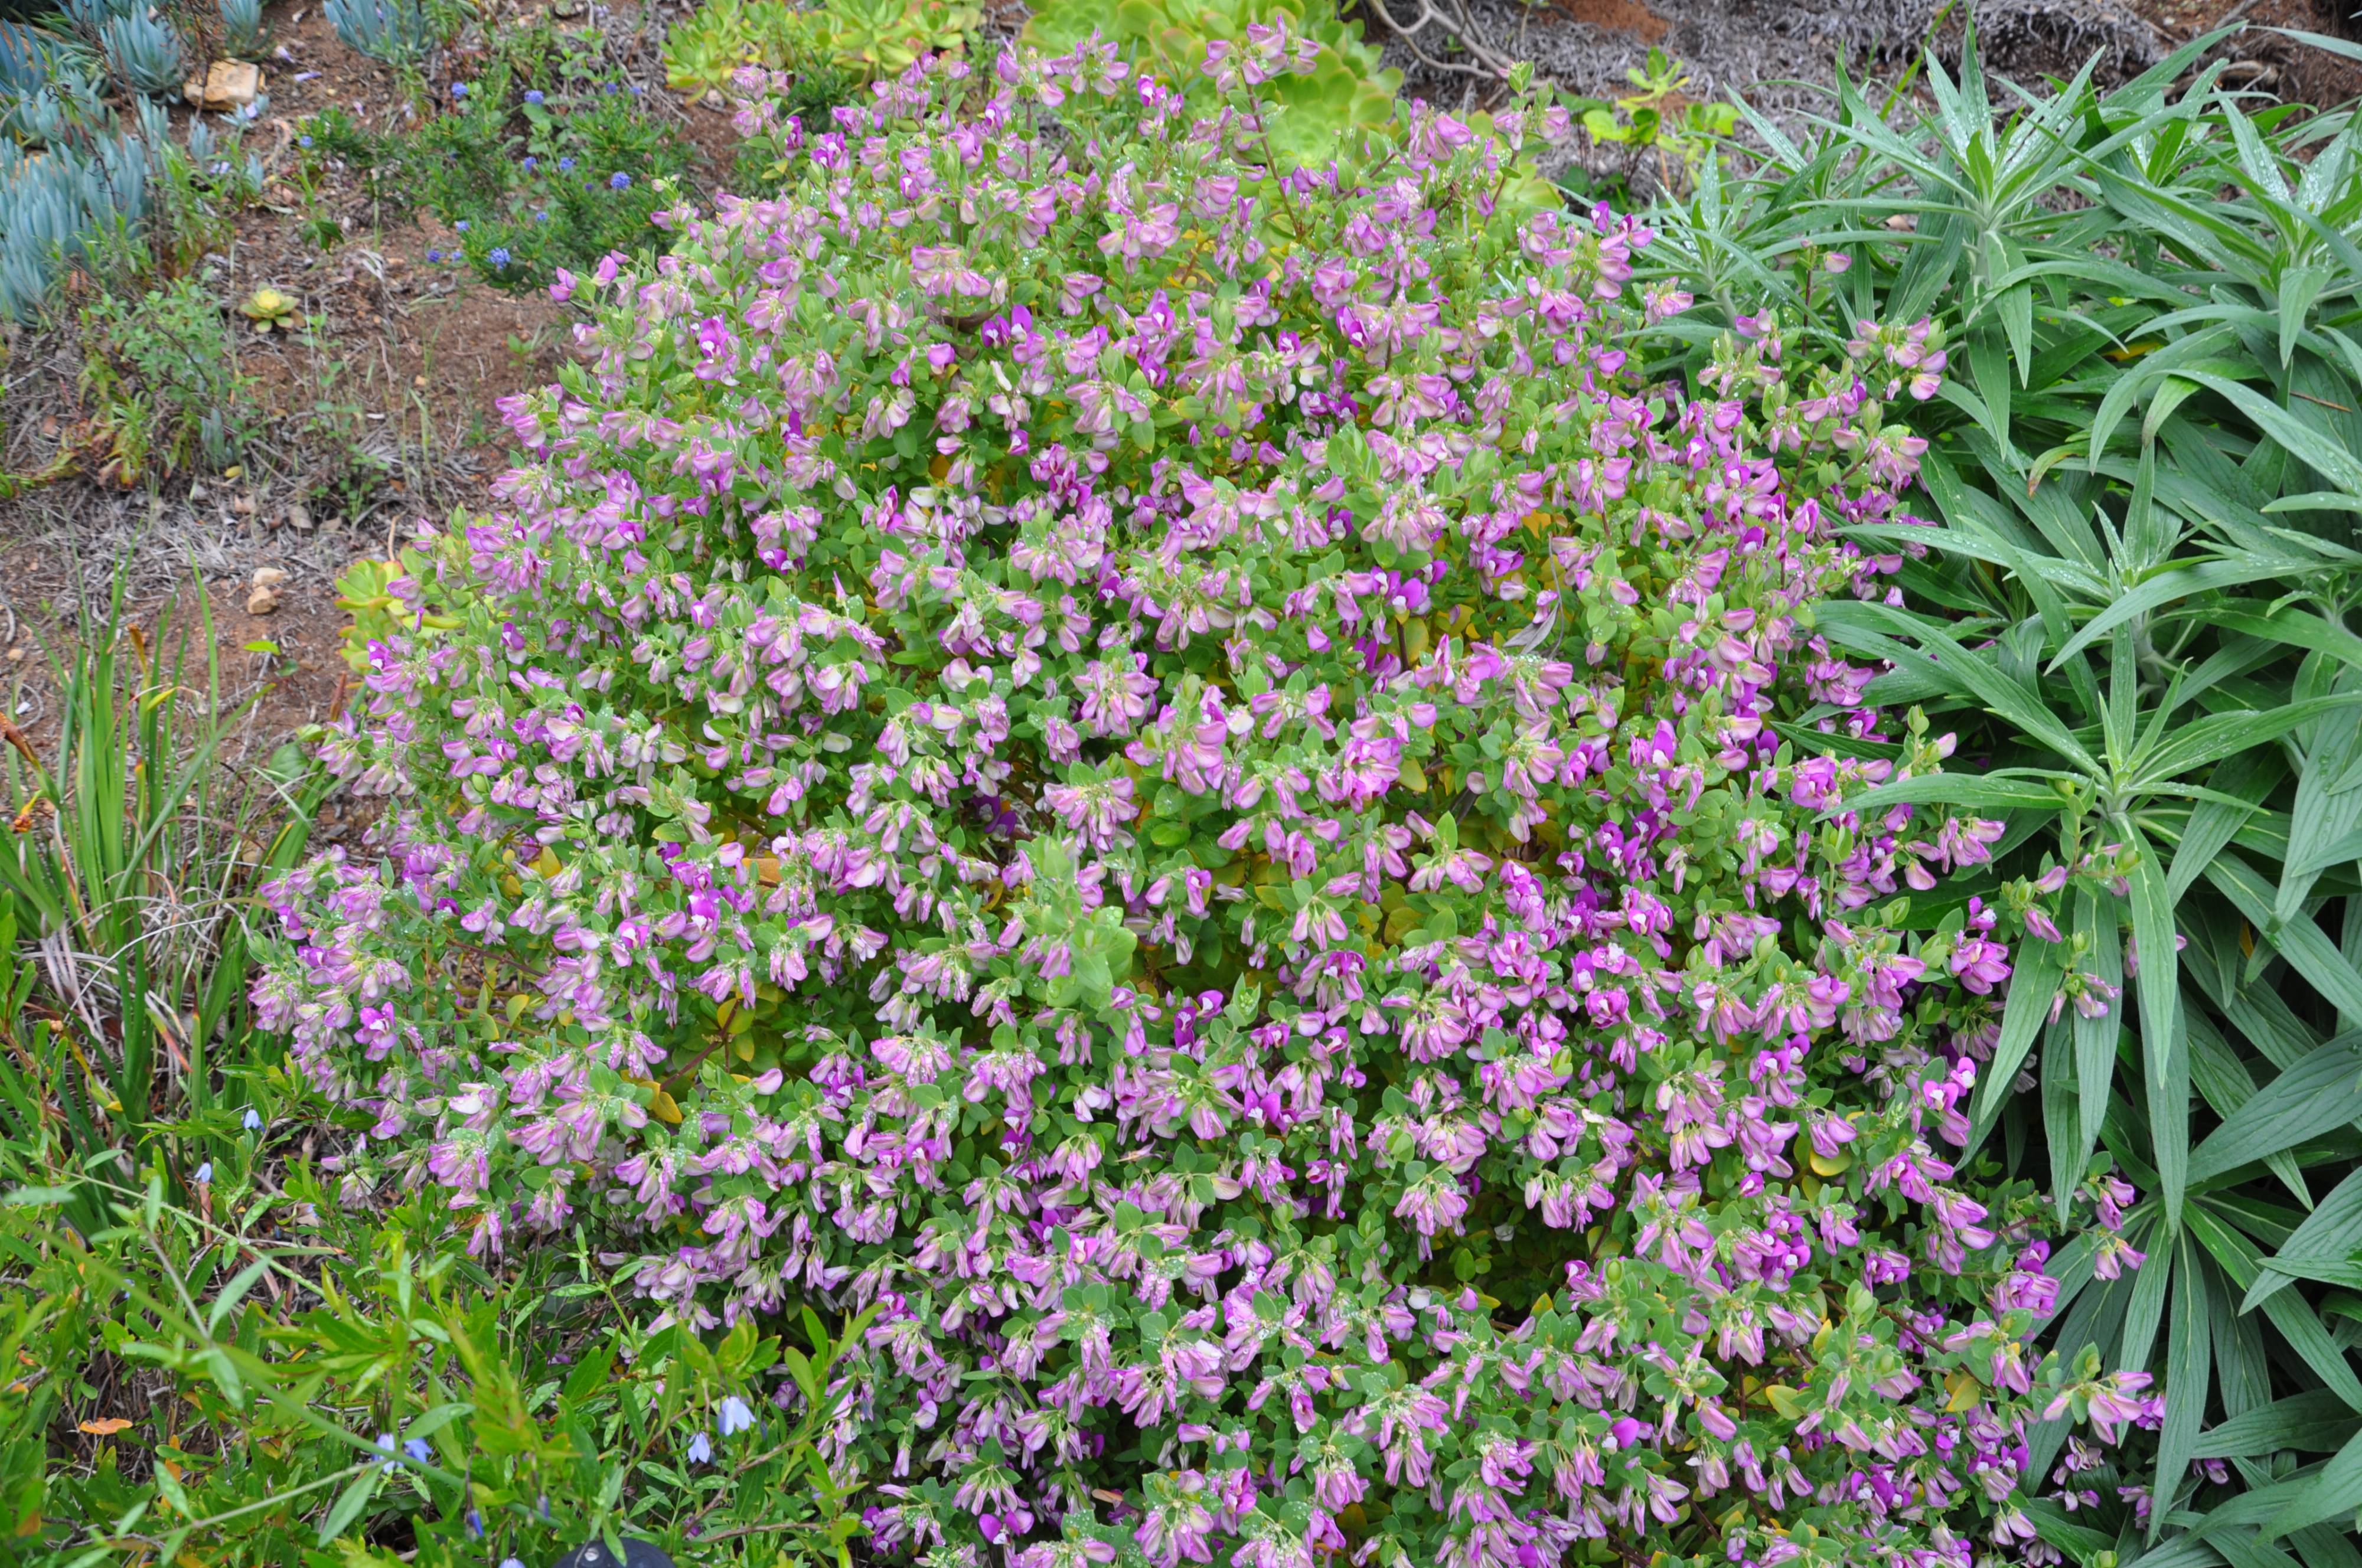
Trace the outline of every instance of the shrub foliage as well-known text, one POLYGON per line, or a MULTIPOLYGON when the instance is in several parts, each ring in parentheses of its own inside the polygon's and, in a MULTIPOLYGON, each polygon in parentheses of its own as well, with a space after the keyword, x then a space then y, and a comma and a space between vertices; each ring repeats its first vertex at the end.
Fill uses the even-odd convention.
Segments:
MULTIPOLYGON (((487 513, 418 538, 357 595, 365 701, 323 740, 332 767, 389 805, 370 854, 315 857, 270 890, 284 928, 256 999, 313 1083, 374 1119, 350 1177, 432 1184, 484 1258, 526 1236, 590 1226, 632 1290, 693 1328, 812 1307, 876 1316, 822 1394, 833 1463, 873 1481, 875 1543, 949 1562, 1305 1564, 1335 1549, 1380 1563, 1528 1563, 1663 1551, 1693 1562, 2015 1557, 2052 1518, 2017 1493, 2033 1421, 2154 1419, 2142 1383, 2028 1350, 2056 1296, 2044 1196, 1954 1170, 2022 925, 2119 874, 2093 856, 1970 899, 1947 878, 1988 861, 1999 824, 1846 797, 1936 771, 1948 745, 1913 716, 1882 717, 1812 626, 1822 600, 1883 593, 1897 562, 1841 542, 1844 525, 1893 521, 1921 447, 1889 415, 1942 369, 1924 328, 1875 327, 1820 361, 1743 321, 1692 384, 1644 370, 1688 296, 1627 286, 1645 226, 1503 203, 1523 147, 1568 127, 1529 99, 1480 129, 1422 108, 1382 148, 1275 179, 1256 105, 1296 52, 1279 28, 1208 60, 1222 106, 1203 119, 1099 50, 918 68, 818 133, 752 107, 787 164, 779 198, 670 214, 671 256, 575 281, 595 362, 508 411, 526 454, 487 513), (1864 735, 1898 743, 1892 760, 1832 758, 1864 735)), ((2124 1247, 2096 1227, 2056 1271, 2114 1275, 2124 1247)), ((2127 1195, 2103 1178, 2073 1200, 2112 1224, 2127 1195)))

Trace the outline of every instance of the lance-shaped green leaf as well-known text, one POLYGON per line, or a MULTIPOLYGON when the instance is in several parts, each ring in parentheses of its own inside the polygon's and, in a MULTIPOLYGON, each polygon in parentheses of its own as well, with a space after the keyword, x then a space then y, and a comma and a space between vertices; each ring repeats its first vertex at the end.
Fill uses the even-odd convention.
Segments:
POLYGON ((2350 1515, 2362 1506, 2362 1436, 2356 1436, 2339 1451, 2290 1506, 2280 1510, 2265 1522, 2265 1539, 2274 1539, 2342 1515, 2350 1515))
POLYGON ((2256 1308, 2299 1277, 2323 1278, 2351 1274, 2352 1278, 2333 1278, 2331 1282, 2362 1285, 2362 1266, 2355 1261, 2362 1255, 2362 1170, 2356 1170, 2337 1186, 2292 1232, 2276 1253, 2263 1261, 2263 1271, 2246 1292, 2241 1310, 2256 1308))
POLYGON ((2136 782, 2151 785, 2168 780, 2191 769, 2270 742, 2294 729, 2336 712, 2362 706, 2362 693, 2347 693, 2289 703, 2268 710, 2244 710, 2211 714, 2179 729, 2147 755, 2134 758, 2136 782))
POLYGON ((2333 1392, 2315 1390, 2286 1397, 2224 1421, 2202 1433, 2192 1450, 2193 1460, 2261 1457, 2277 1452, 2333 1452, 2362 1430, 2362 1415, 2333 1392))
POLYGON ((2230 1116, 2191 1155, 2188 1173, 2191 1181, 2203 1181, 2274 1153, 2289 1149, 2362 1118, 2362 1030, 2338 1036, 2279 1076, 2230 1116))
POLYGON ((2362 976, 2309 917, 2301 917, 2275 931, 2270 886, 2235 854, 2225 852, 2208 866, 2207 878, 2222 890, 2302 977, 2312 983, 2342 1016, 2362 1016, 2362 976))
POLYGON ((2123 818, 2118 825, 2136 858, 2128 875, 2132 922, 2139 955, 2136 985, 2154 1160, 2160 1178, 2160 1195, 2169 1235, 2179 1225, 2188 1178, 2189 1058, 2187 1042, 2179 1017, 2180 989, 2177 932, 2164 867, 2136 823, 2123 818))
POLYGON ((2362 637, 2317 615, 2287 606, 2264 613, 2260 606, 2235 603, 2209 607, 2209 623, 2231 630, 2329 655, 2347 664, 2362 668, 2362 637))
POLYGON ((1998 1042, 1980 1081, 1972 1106, 1972 1131, 1962 1163, 1981 1145, 2011 1092, 2010 1088, 2058 997, 2065 959, 2061 944, 2030 937, 2018 946, 1998 1042))
POLYGON ((1831 639, 1895 658, 1899 665, 1922 671, 1944 682, 1947 688, 1990 709, 2065 759, 2093 775, 2102 771, 2089 751, 2045 704, 2036 690, 2004 675, 1987 654, 1964 647, 1937 626, 1882 605, 1838 602, 1819 607, 1816 624, 1831 639), (1897 637, 1910 637, 1935 652, 1898 643, 1897 637))
MULTIPOLYGON (((2210 1301, 2202 1270, 2202 1256, 2195 1239, 2186 1234, 2179 1242, 2172 1320, 2168 1334, 2164 1417, 2161 1423, 2153 1497, 2169 1498, 2186 1471, 2197 1441, 2212 1383, 2210 1301)), ((2165 1524, 2164 1508, 2152 1509, 2148 1537, 2154 1542, 2165 1524)))
MULTIPOLYGON (((2278 1291, 2264 1298, 2261 1309, 2301 1361, 2338 1399, 2351 1408, 2362 1411, 2362 1378, 2357 1378, 2339 1345, 2300 1292, 2278 1291)), ((2262 1258, 2255 1243, 2218 1218, 2212 1199, 2193 1202, 2184 1216, 2191 1234, 2196 1236, 2234 1288, 2247 1289, 2258 1280, 2262 1258)))

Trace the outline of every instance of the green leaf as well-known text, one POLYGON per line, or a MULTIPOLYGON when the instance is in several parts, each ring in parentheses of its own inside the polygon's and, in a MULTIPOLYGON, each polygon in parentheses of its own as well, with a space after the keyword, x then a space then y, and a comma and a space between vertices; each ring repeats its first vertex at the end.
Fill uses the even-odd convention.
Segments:
MULTIPOLYGON (((2296 1353, 2336 1398, 2352 1409, 2362 1410, 2362 1383, 2309 1303, 2298 1292, 2278 1291, 2263 1299, 2262 1311, 2296 1353)), ((2253 1242, 2217 1219, 2212 1209, 2218 1199, 2194 1202, 2185 1216, 2191 1234, 2197 1236, 2234 1286, 2246 1290, 2257 1279, 2261 1258, 2253 1242)))
POLYGON ((2338 710, 2362 705, 2362 691, 2292 702, 2267 711, 2245 710, 2212 714, 2182 727, 2148 756, 2133 759, 2137 782, 2151 784, 2171 778, 2191 769, 2269 742, 2292 730, 2338 710))
POLYGON ((2362 637, 2319 616, 2286 607, 2267 613, 2233 604, 2210 606, 2206 620, 2220 627, 2330 655, 2349 665, 2362 668, 2362 637))
POLYGON ((2190 1180, 2202 1181, 2312 1139, 2362 1117, 2362 1030, 2339 1036, 2283 1073, 2233 1114, 2202 1143, 2190 1160, 2190 1180))
POLYGON ((2115 1538, 2074 1521, 2058 1504, 2045 1498, 2026 1497, 2019 1499, 2019 1507, 2044 1542, 2072 1557, 2078 1563, 2088 1563, 2103 1551, 2114 1547, 2115 1538))
POLYGON ((2067 725, 2047 708, 2037 692, 2004 675, 1986 653, 1968 649, 1935 624, 1883 605, 1839 601, 1823 604, 1816 610, 1816 624, 1833 641, 1893 659, 1899 667, 1932 676, 1959 695, 1975 700, 2033 739, 2091 775, 2103 771, 2067 725), (1935 656, 1894 640, 1905 635, 1937 649, 1935 656))
MULTIPOLYGON (((2180 1237, 2172 1320, 2169 1330, 2165 1388, 2165 1413, 2160 1428, 2154 1496, 2169 1499, 2188 1467, 2206 1407, 2212 1381, 2210 1303, 2201 1269, 2201 1254, 2193 1237, 2180 1237)), ((2154 1541, 2165 1524, 2164 1508, 2152 1510, 2148 1538, 2154 1541)))
POLYGON ((342 1535, 359 1517, 372 1500, 386 1471, 382 1465, 372 1464, 344 1489, 321 1521, 316 1537, 318 1544, 324 1547, 342 1535))
POLYGON ((1973 1104, 1972 1131, 1961 1164, 1980 1147, 2000 1113, 2013 1084, 2058 995, 2064 970, 2063 945, 2031 938, 2019 945, 1998 1042, 1980 1082, 1973 1104))
POLYGON ((223 1322, 235 1310, 243 1298, 271 1267, 270 1259, 260 1259, 249 1264, 237 1275, 212 1305, 206 1317, 205 1329, 208 1336, 217 1336, 223 1322))
MULTIPOLYGON (((2287 856, 2274 906, 2275 922, 2284 923, 2301 918, 2304 902, 2322 872, 2310 864, 2362 827, 2362 789, 2357 789, 2357 759, 2362 759, 2362 724, 2338 721, 2301 738, 2308 753, 2293 804, 2287 856)), ((2312 659, 2304 675, 2327 673, 2312 659)), ((2362 691, 2345 693, 2350 697, 2362 697, 2362 691)))
POLYGON ((2347 493, 2362 494, 2362 459, 2342 447, 2334 438, 2242 384, 2211 373, 2191 369, 2186 374, 2231 401, 2281 447, 2341 487, 2347 493))
POLYGON ((2177 849, 2168 883, 2168 896, 2178 905, 2214 856, 2229 845, 2235 834, 2287 771, 2287 763, 2277 749, 2238 753, 2216 769, 2209 785, 2221 794, 2249 803, 2245 811, 2228 801, 2202 800, 2193 809, 2177 849))
POLYGON ((1986 774, 1934 773, 1882 784, 1830 807, 1825 815, 1849 812, 1872 812, 1896 803, 1941 804, 1981 812, 2005 812, 2017 810, 2059 810, 2069 796, 2048 780, 2056 780, 2071 787, 2076 781, 2074 775, 2047 770, 2011 768, 1986 774))
POLYGON ((2226 895, 2271 945, 2344 1016, 2362 1018, 2362 976, 2343 955, 2309 916, 2301 917, 2279 929, 2274 929, 2268 885, 2237 856, 2225 852, 2208 866, 2207 878, 2226 895))
POLYGON ((2278 1512, 2264 1524, 2266 1540, 2282 1536, 2304 1527, 2352 1513, 2362 1505, 2362 1436, 2356 1436, 2339 1451, 2290 1506, 2278 1512))
POLYGON ((2275 1254, 2264 1261, 2264 1271, 2247 1289, 2240 1309, 2254 1309, 2298 1277, 2325 1278, 2323 1270, 2342 1266, 2361 1275, 2351 1262, 2362 1249, 2362 1169, 2348 1175, 2301 1222, 2275 1254))
POLYGON ((2202 1433, 2192 1449, 2192 1460, 2260 1457, 2281 1451, 2306 1452, 2334 1452, 2362 1430, 2362 1418, 2342 1399, 2326 1390, 2316 1390, 2287 1397, 2225 1421, 2202 1433))
POLYGON ((2114 601, 2090 622, 2054 657, 2047 668, 2054 673, 2077 653, 2124 623, 2152 613, 2177 600, 2279 576, 2283 569, 2277 564, 2215 559, 2167 564, 2139 585, 2114 601))
POLYGON ((2169 1236, 2179 1228, 2188 1176, 2189 1052, 2179 1013, 2179 962, 2174 910, 2160 859, 2136 824, 2125 817, 2117 823, 2136 858, 2129 875, 2131 916, 2140 957, 2136 983, 2154 1161, 2160 1179, 2160 1198, 2169 1236))

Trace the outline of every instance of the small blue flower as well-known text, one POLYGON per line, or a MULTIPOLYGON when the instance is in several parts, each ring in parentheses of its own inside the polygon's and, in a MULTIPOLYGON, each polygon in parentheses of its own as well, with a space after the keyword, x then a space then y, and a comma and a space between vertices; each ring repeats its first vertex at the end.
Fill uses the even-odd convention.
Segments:
POLYGON ((619 191, 628 188, 631 183, 631 177, 626 173, 619 171, 612 175, 609 182, 610 187, 614 190, 619 191))
POLYGON ((504 1558, 499 1565, 499 1568, 525 1568, 524 1564, 517 1558, 504 1558))
POLYGON ((471 1538, 480 1540, 485 1535, 483 1519, 480 1510, 471 1507, 465 1515, 466 1527, 471 1538))
POLYGON ((709 1463, 713 1456, 711 1441, 707 1433, 701 1431, 694 1435, 686 1449, 686 1459, 692 1464, 709 1463))
POLYGON ((199 1166, 194 1174, 194 1182, 201 1187, 210 1185, 214 1176, 213 1167, 210 1162, 204 1162, 199 1166))
POLYGON ((464 233, 469 229, 469 220, 461 219, 457 221, 454 226, 457 231, 464 233))
POLYGON ((389 1469, 399 1469, 399 1460, 394 1456, 396 1452, 396 1441, 392 1433, 381 1433, 376 1441, 375 1447, 380 1453, 386 1456, 379 1461, 381 1467, 389 1469))
POLYGON ((467 83, 453 83, 450 89, 452 97, 456 99, 465 98, 469 92, 469 87, 467 83))
POLYGON ((534 221, 538 222, 547 222, 547 215, 546 211, 536 211, 534 215, 534 221))
POLYGON ((421 1463, 428 1463, 432 1456, 432 1451, 426 1440, 420 1438, 413 1438, 403 1442, 402 1450, 414 1461, 421 1463))
POLYGON ((443 259, 443 254, 439 249, 430 248, 426 254, 426 259, 429 263, 439 263, 443 259))
POLYGON ((528 171, 532 171, 537 168, 537 158, 532 155, 527 155, 523 160, 522 167, 528 171))
POLYGON ((538 106, 544 104, 546 95, 540 89, 529 90, 524 94, 524 100, 528 105, 538 106))
POLYGON ((487 259, 495 270, 504 269, 508 265, 511 259, 510 252, 504 248, 494 248, 489 252, 487 259))
POLYGON ((299 146, 307 149, 314 145, 313 138, 307 134, 299 138, 299 146))
POLYGON ((559 159, 557 167, 561 172, 570 172, 576 166, 576 160, 570 156, 563 156, 559 159))
POLYGON ((718 1428, 724 1438, 741 1431, 750 1430, 756 1425, 756 1419, 751 1408, 741 1398, 734 1395, 725 1397, 722 1402, 718 1415, 718 1428))
POLYGON ((249 1106, 245 1111, 242 1120, 242 1125, 248 1132, 260 1132, 264 1127, 265 1123, 259 1111, 249 1106))

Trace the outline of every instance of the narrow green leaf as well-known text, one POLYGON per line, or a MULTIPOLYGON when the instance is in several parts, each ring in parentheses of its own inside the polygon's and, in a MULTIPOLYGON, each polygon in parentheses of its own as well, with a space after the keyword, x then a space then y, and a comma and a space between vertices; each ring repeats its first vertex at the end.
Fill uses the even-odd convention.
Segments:
POLYGON ((2349 1441, 2326 1464, 2293 1505, 2280 1511, 2264 1523, 2267 1540, 2282 1536, 2300 1529, 2354 1512, 2362 1503, 2362 1435, 2349 1441))
POLYGON ((2177 1246, 2169 1235, 2160 1236, 2153 1223, 2148 1229, 2134 1231, 2129 1239, 2148 1252, 2148 1260, 2135 1273, 2118 1350, 2113 1363, 2118 1370, 2149 1372, 2156 1334, 2164 1320, 2166 1305, 2177 1271, 2177 1246))
MULTIPOLYGON (((2168 1334, 2164 1417, 2160 1426, 2154 1497, 2169 1499, 2188 1468, 2208 1400, 2212 1375, 2210 1305, 2200 1264, 2201 1255, 2195 1239, 2184 1234, 2180 1241, 2172 1320, 2168 1334)), ((2163 1508, 2152 1511, 2148 1535, 2154 1542, 2165 1523, 2163 1508)))
POLYGON ((2225 852, 2209 865, 2207 878, 2227 895, 2269 944, 2344 1016, 2362 1016, 2362 977, 2308 915, 2275 931, 2268 884, 2236 855, 2225 852))
POLYGON ((270 1260, 261 1259, 249 1264, 237 1275, 212 1305, 207 1315, 205 1328, 208 1335, 218 1335, 223 1321, 232 1314, 243 1298, 271 1267, 270 1260))
POLYGON ((2268 614, 2257 610, 2229 604, 2209 606, 2207 621, 2220 627, 2330 655, 2349 665, 2362 668, 2362 637, 2320 616, 2285 606, 2268 614))
POLYGON ((2032 938, 2020 944, 2004 1008, 2000 1037, 1979 1084, 1972 1106, 1972 1130, 1961 1164, 1981 1145, 2011 1092, 2010 1088, 2058 997, 2065 962, 2062 945, 2032 938))
POLYGON ((2020 810, 2059 810, 2069 796, 2050 780, 2070 787, 2077 781, 2072 775, 2047 770, 2012 768, 1986 774, 1942 773, 1924 775, 1881 785, 1830 807, 1827 815, 1848 812, 1873 812, 1896 803, 1941 804, 1981 812, 2004 812, 2020 810))
POLYGON ((2182 727, 2145 758, 2136 759, 2139 783, 2153 783, 2169 779, 2191 769, 2272 741, 2290 731, 2339 711, 2362 706, 2362 691, 2294 701, 2268 711, 2242 710, 2212 714, 2182 727))
POLYGON ((2135 823, 2125 817, 2117 824, 2136 859, 2129 875, 2131 915, 2139 957, 2136 985, 2154 1159, 2160 1179, 2159 1194, 2169 1236, 2178 1229, 2186 1190, 2190 1154, 2188 1128, 2189 1052, 2179 1015, 2180 982, 2176 923, 2161 858, 2135 823))
POLYGON ((2278 1452, 2334 1452, 2362 1430, 2362 1416, 2329 1390, 2315 1390, 2284 1398, 2217 1425, 2202 1434, 2192 1451, 2192 1460, 2264 1456, 2278 1452))
POLYGON ((2348 1175, 2301 1223, 2273 1256, 2264 1260, 2264 1270, 2246 1290, 2240 1310, 2254 1309, 2297 1277, 2322 1277, 2314 1269, 2345 1264, 2362 1252, 2362 1169, 2348 1175))
POLYGON ((2168 895, 2177 906, 2215 856, 2221 852, 2287 771, 2286 760, 2278 749, 2260 748, 2235 755, 2215 769, 2209 782, 2219 792, 2248 804, 2247 811, 2224 801, 2202 801, 2193 810, 2176 852, 2168 882, 2168 895))
POLYGON ((2192 1181, 2205 1180, 2279 1150, 2290 1149, 2362 1117, 2362 1030, 2339 1036, 2283 1073, 2232 1115, 2192 1154, 2188 1174, 2192 1181))
POLYGON ((373 1465, 346 1487, 324 1517, 318 1528, 316 1541, 324 1547, 342 1535, 359 1517, 371 1501, 386 1472, 382 1466, 373 1465))
POLYGON ((2218 375, 2192 369, 2185 373, 2231 401, 2285 450, 2350 493, 2362 494, 2362 459, 2340 446, 2334 437, 2244 385, 2218 375))

